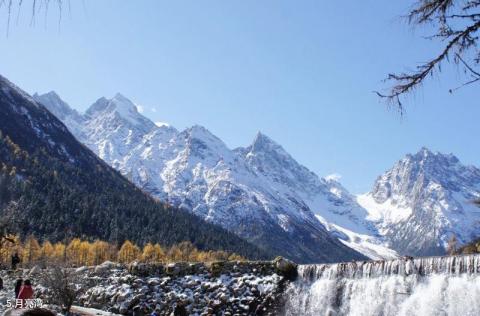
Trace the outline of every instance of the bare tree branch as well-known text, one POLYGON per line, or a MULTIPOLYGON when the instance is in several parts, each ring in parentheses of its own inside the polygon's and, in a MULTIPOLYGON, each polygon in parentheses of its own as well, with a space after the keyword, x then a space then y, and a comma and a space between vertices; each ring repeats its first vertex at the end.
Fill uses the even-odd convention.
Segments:
MULTIPOLYGON (((10 31, 12 14, 15 14, 14 10, 17 10, 17 16, 16 21, 18 25, 20 17, 21 10, 25 2, 24 0, 0 0, 0 9, 5 8, 7 12, 6 30, 7 38, 10 31)), ((46 28, 48 14, 49 4, 50 0, 30 0, 32 4, 31 8, 31 12, 30 25, 33 26, 35 25, 35 19, 38 13, 43 10, 44 14, 45 22, 45 26, 46 28)), ((64 0, 55 0, 59 11, 59 28, 62 21, 62 17, 63 7, 64 0)), ((68 1, 69 11, 70 9, 70 1, 68 1)))
POLYGON ((417 66, 414 71, 406 72, 397 74, 393 73, 389 74, 385 80, 394 83, 386 93, 375 91, 378 96, 397 106, 402 114, 404 109, 401 98, 411 93, 422 85, 426 78, 441 73, 443 63, 451 63, 464 68, 464 72, 469 74, 470 78, 458 88, 448 90, 452 92, 459 88, 480 81, 480 72, 474 69, 480 64, 480 52, 477 45, 480 27, 480 0, 463 1, 457 0, 418 0, 406 18, 411 25, 429 24, 437 28, 436 33, 427 39, 436 39, 446 43, 441 52, 435 57, 428 61, 417 66))

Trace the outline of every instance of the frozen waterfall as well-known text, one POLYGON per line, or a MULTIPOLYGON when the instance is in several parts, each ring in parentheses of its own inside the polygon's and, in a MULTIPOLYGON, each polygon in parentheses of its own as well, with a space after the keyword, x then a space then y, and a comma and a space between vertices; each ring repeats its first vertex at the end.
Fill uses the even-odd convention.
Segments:
POLYGON ((285 314, 289 316, 297 315, 316 316, 330 315, 381 316, 413 315, 430 316, 449 315, 453 316, 480 315, 480 255, 466 255, 447 257, 433 257, 413 259, 409 258, 386 261, 373 261, 332 264, 299 266, 299 276, 296 282, 289 286, 286 293, 287 300, 285 314))

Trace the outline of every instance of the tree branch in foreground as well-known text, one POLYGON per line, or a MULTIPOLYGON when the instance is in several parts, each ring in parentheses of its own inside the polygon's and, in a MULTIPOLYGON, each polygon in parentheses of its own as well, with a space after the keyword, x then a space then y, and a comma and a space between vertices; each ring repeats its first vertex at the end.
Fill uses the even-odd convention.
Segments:
POLYGON ((444 63, 452 63, 462 68, 464 73, 468 78, 466 82, 454 89, 448 89, 452 93, 460 88, 480 81, 480 71, 476 70, 480 62, 480 52, 478 48, 478 33, 480 29, 480 0, 467 1, 453 0, 419 0, 406 18, 410 24, 417 26, 428 24, 436 27, 436 33, 428 38, 432 40, 439 40, 445 44, 440 53, 430 60, 415 67, 413 71, 389 74, 384 81, 393 83, 386 93, 375 91, 378 96, 397 106, 402 114, 404 109, 401 98, 413 92, 420 87, 427 77, 432 77, 440 73, 444 63))

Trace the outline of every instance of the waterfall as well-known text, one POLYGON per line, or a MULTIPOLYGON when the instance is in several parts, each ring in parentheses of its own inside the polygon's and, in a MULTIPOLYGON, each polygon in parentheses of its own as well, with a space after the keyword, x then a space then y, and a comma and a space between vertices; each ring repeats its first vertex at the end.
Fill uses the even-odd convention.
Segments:
POLYGON ((412 315, 427 316, 449 315, 453 316, 480 315, 480 255, 467 255, 446 257, 407 258, 385 261, 373 261, 332 264, 308 265, 299 266, 299 278, 286 289, 286 298, 285 315, 290 316, 298 315, 313 316, 338 316, 342 315, 369 316, 377 315, 382 316, 412 315))

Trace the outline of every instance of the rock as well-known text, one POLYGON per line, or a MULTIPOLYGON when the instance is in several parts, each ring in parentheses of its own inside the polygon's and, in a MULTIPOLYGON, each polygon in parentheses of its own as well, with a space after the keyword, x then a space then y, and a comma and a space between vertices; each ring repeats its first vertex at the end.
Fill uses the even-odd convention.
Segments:
MULTIPOLYGON (((265 315, 277 315, 271 303, 282 282, 284 273, 287 273, 290 262, 278 259, 274 262, 216 262, 211 264, 201 263, 175 263, 163 266, 169 273, 156 274, 161 269, 158 264, 135 263, 128 266, 107 262, 95 267, 81 267, 77 269, 71 269, 84 281, 81 295, 78 299, 79 304, 86 307, 91 307, 120 314, 132 316, 134 308, 138 313, 140 308, 146 315, 150 315, 153 311, 157 311, 158 316, 175 315, 252 315, 263 311, 265 315)), ((43 293, 40 281, 36 293, 45 298, 49 293, 43 293)), ((7 284, 13 283, 16 276, 10 276, 7 284)), ((4 273, 0 270, 0 276, 7 280, 4 273)), ((29 271, 21 271, 27 275, 29 271)))
POLYGON ((210 273, 214 276, 219 276, 222 272, 224 270, 225 266, 226 263, 223 261, 217 261, 219 262, 214 262, 210 263, 209 269, 210 273))
POLYGON ((282 257, 276 257, 274 261, 275 267, 278 273, 290 280, 295 279, 298 273, 297 268, 297 264, 289 260, 282 257))
POLYGON ((131 310, 137 305, 144 299, 144 295, 143 294, 139 294, 135 296, 131 299, 132 300, 126 302, 126 306, 128 310, 131 310))
POLYGON ((181 273, 181 268, 179 264, 177 263, 169 263, 165 268, 165 273, 169 275, 175 276, 181 273))
POLYGON ((74 274, 78 275, 83 273, 87 271, 88 271, 88 267, 84 266, 80 267, 74 270, 74 274))
POLYGON ((115 307, 112 307, 108 309, 108 312, 115 314, 116 314, 120 313, 119 309, 115 307))
POLYGON ((123 315, 127 315, 128 313, 128 306, 124 303, 120 306, 119 311, 119 313, 123 315))
POLYGON ((221 293, 219 297, 219 298, 223 303, 227 303, 229 299, 229 296, 225 293, 221 293))
POLYGON ((182 304, 177 304, 174 309, 174 316, 188 316, 188 314, 184 305, 182 304))
POLYGON ((116 264, 110 261, 105 261, 105 262, 95 267, 95 273, 98 274, 102 274, 114 268, 116 264))

